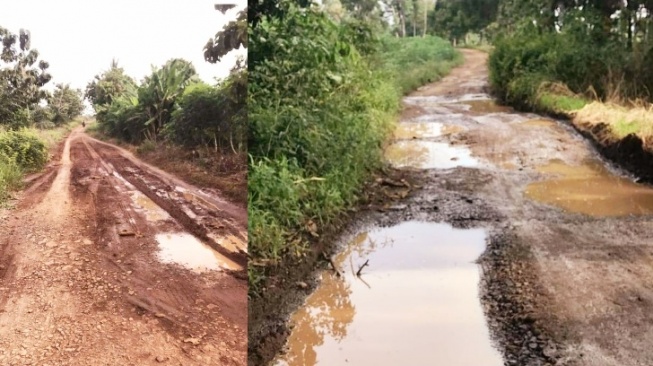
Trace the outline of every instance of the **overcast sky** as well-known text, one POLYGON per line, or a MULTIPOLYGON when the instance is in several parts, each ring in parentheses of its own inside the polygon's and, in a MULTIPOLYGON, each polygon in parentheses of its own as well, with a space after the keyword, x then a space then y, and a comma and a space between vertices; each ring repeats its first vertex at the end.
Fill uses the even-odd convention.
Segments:
POLYGON ((206 63, 203 58, 203 45, 246 6, 245 0, 123 0, 101 1, 63 0, 59 1, 45 0, 0 0, 0 25, 17 34, 20 28, 30 30, 32 37, 31 46, 39 51, 40 58, 50 63, 49 73, 54 77, 47 87, 51 89, 55 83, 70 83, 72 87, 83 89, 94 76, 108 68, 113 58, 117 59, 120 66, 131 76, 139 81, 151 71, 150 65, 162 66, 170 58, 182 58, 191 61, 204 81, 213 83, 215 77, 225 78, 235 62, 236 54, 246 55, 246 50, 242 49, 232 52, 218 64, 206 63), (214 9, 214 3, 235 3, 237 7, 228 11, 225 15, 214 9))

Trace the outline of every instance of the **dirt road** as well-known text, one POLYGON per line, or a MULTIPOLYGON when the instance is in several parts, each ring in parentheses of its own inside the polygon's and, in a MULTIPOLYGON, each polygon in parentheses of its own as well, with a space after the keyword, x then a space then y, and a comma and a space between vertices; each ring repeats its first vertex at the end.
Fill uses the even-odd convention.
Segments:
POLYGON ((0 210, 0 365, 244 365, 246 357, 247 322, 246 243, 246 210, 222 201, 214 191, 198 189, 140 161, 124 150, 91 138, 79 127, 67 138, 59 159, 49 166, 43 174, 30 180, 28 188, 19 196, 16 210, 0 210))
MULTIPOLYGON (((629 366, 653 364, 653 240, 653 188, 635 183, 625 172, 603 160, 591 144, 567 123, 515 111, 495 104, 487 94, 488 76, 485 53, 463 49, 465 64, 437 83, 423 87, 404 99, 405 109, 393 143, 386 149, 386 157, 392 165, 408 174, 419 185, 399 204, 377 205, 362 213, 345 231, 339 243, 340 253, 359 250, 360 244, 354 239, 374 227, 375 232, 408 221, 432 223, 445 222, 462 229, 482 228, 488 231, 487 246, 479 261, 482 268, 480 301, 493 339, 506 365, 546 365, 629 366)), ((321 313, 310 307, 298 310, 293 327, 318 336, 291 335, 284 364, 295 365, 291 359, 337 360, 341 363, 358 356, 357 351, 345 352, 348 337, 369 347, 362 335, 369 323, 356 321, 370 315, 342 311, 342 304, 354 304, 349 308, 379 313, 383 302, 363 303, 354 286, 345 281, 350 291, 322 297, 335 299, 333 309, 321 302, 321 313), (346 313, 347 322, 322 315, 346 313)), ((430 365, 439 357, 436 346, 414 349, 419 342, 406 336, 395 340, 394 349, 406 349, 414 364, 430 365)), ((444 314, 433 314, 434 304, 424 304, 424 323, 444 314)), ((372 260, 368 270, 373 280, 375 267, 372 260)), ((434 245, 446 238, 431 235, 434 245)), ((371 257, 378 248, 370 248, 365 253, 371 257)), ((372 292, 361 285, 363 295, 372 292)), ((384 329, 380 319, 374 326, 384 329)), ((469 352, 473 352, 475 344, 469 344, 469 352)), ((415 284, 425 280, 416 276, 415 284)), ((320 286, 315 294, 324 293, 320 286)))
MULTIPOLYGON (((452 116, 455 104, 449 105, 449 124, 461 131, 448 137, 450 144, 466 146, 481 163, 479 168, 459 168, 448 174, 430 174, 425 191, 413 200, 424 203, 424 197, 434 197, 443 189, 463 194, 478 206, 487 206, 486 212, 496 212, 495 235, 483 259, 485 274, 484 302, 491 326, 502 342, 508 363, 521 364, 553 363, 587 365, 652 365, 653 361, 650 345, 653 340, 653 245, 651 188, 633 183, 624 173, 602 160, 594 148, 566 123, 518 113, 481 101, 458 102, 469 105, 452 116), (537 339, 532 345, 527 338, 537 339)), ((483 92, 487 83, 486 54, 465 49, 466 64, 438 84, 423 88, 414 95, 413 104, 437 113, 450 100, 483 92), (446 96, 437 105, 419 97, 446 96)))

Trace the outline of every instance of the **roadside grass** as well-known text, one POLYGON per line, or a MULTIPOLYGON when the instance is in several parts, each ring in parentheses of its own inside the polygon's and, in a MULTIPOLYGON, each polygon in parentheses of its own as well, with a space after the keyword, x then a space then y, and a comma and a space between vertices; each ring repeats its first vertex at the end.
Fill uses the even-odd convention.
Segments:
POLYGON ((574 120, 580 123, 584 123, 594 125, 601 123, 607 124, 616 138, 620 139, 630 134, 635 134, 644 141, 652 141, 653 135, 653 105, 644 105, 628 107, 610 103, 593 102, 576 112, 574 120))
POLYGON ((403 95, 426 83, 438 80, 454 66, 462 62, 462 57, 447 41, 434 37, 398 39, 387 36, 380 39, 380 50, 369 52, 365 49, 373 40, 349 39, 347 26, 334 23, 318 12, 292 10, 283 21, 273 20, 258 28, 250 40, 250 54, 256 55, 261 52, 278 56, 250 69, 248 89, 249 149, 248 192, 249 252, 252 258, 248 267, 250 296, 257 297, 265 285, 266 277, 284 264, 308 254, 312 244, 323 234, 332 231, 358 202, 362 187, 370 176, 382 163, 382 145, 394 128, 403 95), (294 42, 269 42, 268 39, 286 39, 294 42))
POLYGON ((26 173, 32 173, 41 170, 45 165, 49 156, 48 152, 52 152, 74 127, 80 124, 82 120, 78 119, 69 123, 50 129, 28 128, 17 131, 6 131, 0 127, 0 204, 4 205, 11 196, 11 192, 21 189, 23 183, 23 178, 26 173))
POLYGON ((10 196, 10 192, 18 189, 21 187, 22 183, 23 172, 17 164, 11 160, 7 159, 0 158, 0 204, 3 204, 10 196))
POLYGON ((35 133, 45 144, 48 149, 52 149, 56 147, 60 142, 64 140, 69 133, 75 128, 81 124, 82 120, 77 118, 72 121, 66 124, 51 129, 47 129, 31 128, 35 133))
POLYGON ((462 55, 453 48, 446 40, 432 36, 408 38, 399 38, 387 36, 382 39, 381 57, 385 68, 394 73, 395 84, 399 87, 404 95, 425 84, 437 81, 450 72, 453 67, 460 65, 463 61, 462 55))
POLYGON ((538 96, 535 102, 536 108, 557 113, 572 113, 581 109, 589 103, 586 99, 579 96, 561 95, 546 92, 538 95, 538 96))

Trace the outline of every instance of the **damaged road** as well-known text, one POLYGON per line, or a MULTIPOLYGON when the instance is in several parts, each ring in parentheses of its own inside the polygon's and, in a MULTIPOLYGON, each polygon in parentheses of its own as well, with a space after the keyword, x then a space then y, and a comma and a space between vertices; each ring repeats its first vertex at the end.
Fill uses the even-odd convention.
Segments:
POLYGON ((78 127, 66 140, 59 161, 52 164, 41 176, 31 177, 26 190, 19 195, 15 210, 0 210, 0 365, 245 365, 247 342, 246 210, 223 200, 212 189, 199 189, 140 161, 129 153, 115 146, 91 138, 78 127))
MULTIPOLYGON (((363 272, 369 286, 358 284, 357 275, 334 276, 332 268, 321 270, 298 291, 308 298, 302 306, 302 295, 284 310, 300 309, 290 318, 288 342, 274 361, 274 365, 346 364, 360 358, 353 344, 374 347, 373 328, 383 332, 383 320, 369 321, 370 313, 379 310, 395 296, 413 301, 397 290, 385 294, 386 300, 367 301, 374 289, 398 274, 388 271, 381 252, 409 243, 410 235, 387 246, 367 238, 361 245, 361 235, 384 233, 407 222, 449 224, 453 229, 485 229, 485 249, 479 259, 480 273, 477 297, 491 339, 483 340, 498 350, 504 365, 652 365, 653 318, 653 230, 653 188, 633 182, 635 178, 603 159, 594 146, 566 122, 514 111, 495 104, 487 93, 487 53, 464 49, 465 63, 439 82, 423 87, 404 99, 405 111, 392 144, 385 150, 388 163, 409 176, 414 188, 399 202, 371 206, 345 230, 335 246, 342 262, 334 261, 348 273, 370 259, 363 272)), ((398 331, 392 349, 405 349, 407 363, 429 365, 445 360, 436 347, 427 347, 398 331)), ((385 313, 388 324, 398 315, 408 323, 416 317, 426 322, 438 315, 439 302, 424 304, 421 314, 405 305, 398 314, 385 313)), ((402 289, 425 279, 424 273, 404 280, 402 289)), ((426 237, 436 247, 449 234, 432 234, 426 237)), ((377 365, 392 361, 389 357, 372 358, 377 365)), ((406 259, 395 253, 392 260, 403 264, 406 259)), ((464 352, 473 352, 475 345, 472 341, 464 352)), ((418 237, 415 226, 407 231, 418 237)), ((437 335, 426 335, 435 341, 437 335)))

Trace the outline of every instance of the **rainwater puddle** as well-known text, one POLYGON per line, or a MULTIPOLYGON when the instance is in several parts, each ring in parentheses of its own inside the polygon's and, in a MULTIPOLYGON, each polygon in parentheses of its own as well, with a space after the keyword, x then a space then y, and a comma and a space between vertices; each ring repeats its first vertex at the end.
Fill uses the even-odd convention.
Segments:
POLYGON ((335 259, 336 264, 343 273, 343 277, 337 277, 332 270, 323 272, 321 284, 307 299, 304 305, 290 319, 294 327, 288 339, 287 352, 276 360, 274 366, 353 365, 415 365, 498 366, 503 364, 501 354, 493 347, 479 298, 480 269, 474 262, 485 249, 486 232, 482 229, 454 229, 450 225, 418 222, 406 222, 390 228, 377 228, 357 236, 335 259), (369 263, 359 278, 353 273, 368 259, 369 263))
POLYGON ((571 166, 560 160, 556 159, 536 169, 540 172, 557 176, 548 180, 532 183, 527 186, 525 192, 526 196, 536 201, 562 208, 568 212, 581 213, 596 217, 607 216, 640 215, 653 214, 653 189, 644 185, 637 184, 628 179, 615 175, 603 166, 602 162, 595 160, 589 160, 578 166, 571 166))
POLYGON ((557 126, 556 122, 550 120, 544 119, 532 119, 524 122, 520 123, 521 126, 544 127, 552 127, 557 126))
POLYGON ((441 136, 443 133, 443 125, 439 123, 422 123, 404 122, 402 123, 398 123, 396 128, 394 134, 395 139, 404 139, 427 138, 431 138, 441 136))
POLYGON ((513 109, 509 107, 497 105, 494 100, 488 99, 478 100, 473 100, 465 101, 460 103, 461 105, 468 106, 468 111, 474 113, 481 113, 485 114, 496 113, 509 113, 513 111, 513 109))
POLYGON ((387 147, 385 151, 385 159, 392 165, 397 168, 408 167, 420 169, 448 169, 456 167, 473 167, 478 166, 478 161, 471 155, 471 151, 466 147, 462 146, 453 146, 446 143, 426 141, 399 141, 387 147))
POLYGON ((136 207, 136 210, 145 214, 147 220, 152 222, 155 221, 161 221, 169 219, 170 217, 168 213, 157 205, 157 204, 139 191, 129 191, 130 196, 136 207))
POLYGON ((162 262, 178 264, 199 273, 211 270, 229 269, 234 270, 241 269, 238 265, 223 256, 190 234, 184 233, 163 233, 156 235, 156 239, 159 245, 159 257, 162 262))

